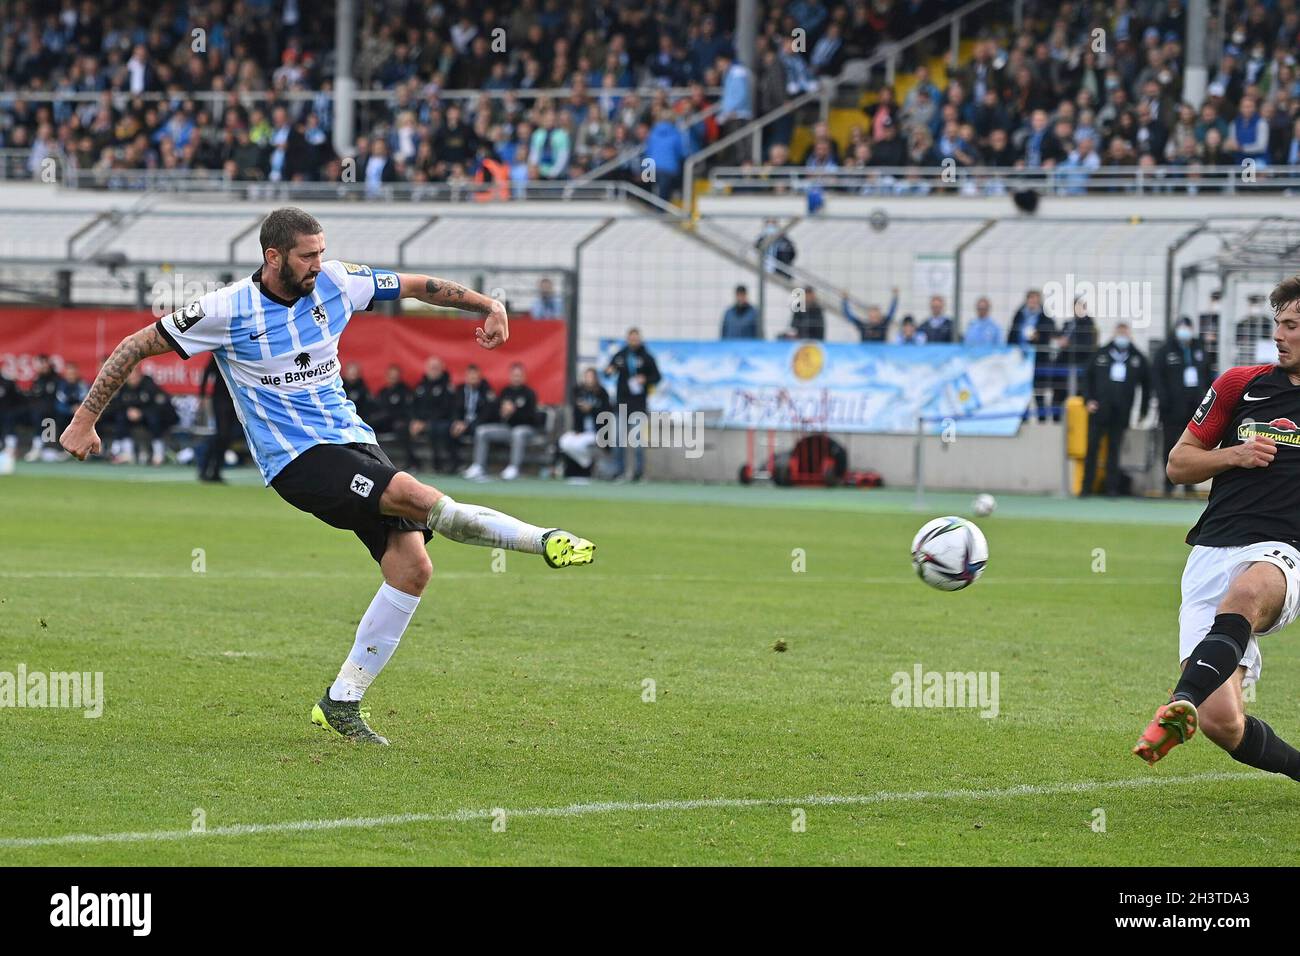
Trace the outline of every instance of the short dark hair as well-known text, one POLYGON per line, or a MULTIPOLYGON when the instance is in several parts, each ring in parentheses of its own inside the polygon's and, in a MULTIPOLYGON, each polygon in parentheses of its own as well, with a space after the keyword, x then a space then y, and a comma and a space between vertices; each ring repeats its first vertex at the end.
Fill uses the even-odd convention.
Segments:
POLYGON ((1294 275, 1280 282, 1272 291, 1269 296, 1269 302, 1275 313, 1278 313, 1293 303, 1300 300, 1300 275, 1294 275))
POLYGON ((735 287, 735 293, 738 294, 743 293, 747 294, 747 288, 744 284, 740 284, 735 287))
POLYGON ((314 217, 297 207, 283 207, 270 212, 262 223, 260 234, 260 244, 264 257, 267 249, 274 248, 282 253, 288 252, 296 243, 297 238, 302 235, 315 235, 323 232, 321 225, 314 217))

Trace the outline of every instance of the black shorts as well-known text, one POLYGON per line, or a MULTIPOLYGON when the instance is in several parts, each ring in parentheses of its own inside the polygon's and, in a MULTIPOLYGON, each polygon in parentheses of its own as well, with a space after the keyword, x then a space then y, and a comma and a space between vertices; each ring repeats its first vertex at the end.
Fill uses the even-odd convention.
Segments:
POLYGON ((422 531, 427 544, 433 533, 422 524, 408 519, 380 514, 380 498, 398 470, 378 445, 360 443, 316 445, 301 454, 282 469, 271 482, 271 487, 287 502, 334 527, 353 531, 366 546, 376 562, 381 561, 387 547, 389 531, 422 531))

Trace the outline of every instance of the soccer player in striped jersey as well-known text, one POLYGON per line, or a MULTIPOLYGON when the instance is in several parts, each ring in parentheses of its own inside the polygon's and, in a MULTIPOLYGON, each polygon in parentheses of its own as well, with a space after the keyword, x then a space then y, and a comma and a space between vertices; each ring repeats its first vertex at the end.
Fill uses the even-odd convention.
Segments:
POLYGON ((481 348, 496 349, 508 341, 508 317, 502 303, 450 281, 422 275, 403 274, 325 258, 325 238, 319 221, 300 209, 288 207, 271 211, 261 226, 262 266, 248 278, 208 294, 124 339, 108 358, 59 442, 80 461, 101 450, 95 424, 131 371, 142 359, 174 350, 183 358, 211 351, 232 396, 251 451, 265 481, 289 503, 335 527, 353 531, 380 565, 384 582, 359 623, 354 644, 337 677, 311 711, 313 723, 353 740, 387 744, 367 723, 359 707, 363 695, 392 656, 433 572, 426 545, 435 532, 458 542, 539 554, 554 568, 592 563, 595 545, 568 531, 531 525, 492 509, 460 502, 396 469, 346 396, 340 374, 338 341, 354 312, 368 310, 374 301, 410 297, 483 315, 475 334, 481 348))

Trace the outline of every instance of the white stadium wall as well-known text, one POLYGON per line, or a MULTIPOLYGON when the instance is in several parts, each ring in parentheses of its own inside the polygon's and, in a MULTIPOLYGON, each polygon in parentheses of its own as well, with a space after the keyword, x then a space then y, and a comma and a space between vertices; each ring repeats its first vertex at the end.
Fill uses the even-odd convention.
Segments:
MULTIPOLYGON (((891 287, 900 288, 899 312, 924 316, 931 292, 958 293, 961 321, 970 320, 977 296, 989 296, 994 317, 1003 328, 1029 288, 1085 282, 1137 283, 1150 313, 1133 336, 1142 347, 1164 337, 1165 316, 1208 310, 1214 265, 1226 236, 1277 214, 1285 199, 1244 194, 1211 197, 1131 196, 1044 199, 1037 215, 1018 214, 1007 197, 883 198, 830 195, 823 212, 809 218, 802 196, 702 196, 697 221, 675 221, 630 202, 303 203, 325 225, 329 256, 447 276, 487 290, 504 289, 515 310, 526 310, 538 277, 577 273, 578 363, 596 358, 599 341, 638 325, 647 338, 715 338, 736 284, 744 283, 757 302, 758 260, 753 244, 768 217, 776 218, 798 248, 795 266, 812 274, 826 312, 828 341, 855 341, 857 332, 839 315, 841 289, 859 303, 887 304, 891 287), (1200 264, 1202 273, 1183 280, 1183 269, 1200 264)), ((70 269, 73 303, 131 306, 138 302, 137 273, 144 272, 146 287, 176 288, 176 280, 216 284, 223 274, 240 276, 260 261, 256 230, 262 214, 278 202, 234 202, 218 196, 175 198, 92 192, 52 195, 57 187, 0 183, 0 284, 48 289, 58 268, 70 269)), ((1026 426, 1018 438, 970 440, 963 451, 929 455, 926 480, 932 487, 1007 488, 1048 492, 1060 488, 1057 428, 1026 426)), ((744 454, 744 434, 718 432, 706 461, 675 464, 666 452, 653 454, 663 475, 732 480, 744 454)), ((880 469, 891 483, 911 481, 911 438, 867 436, 849 441, 854 465, 880 469)), ((791 282, 769 277, 764 320, 767 337, 773 337, 789 323, 791 282)), ((1150 460, 1145 433, 1131 438, 1128 454, 1150 460)), ((1243 285, 1232 308, 1244 310, 1248 293, 1268 290, 1243 285)), ((1114 320, 1102 316, 1101 331, 1109 335, 1114 320)))

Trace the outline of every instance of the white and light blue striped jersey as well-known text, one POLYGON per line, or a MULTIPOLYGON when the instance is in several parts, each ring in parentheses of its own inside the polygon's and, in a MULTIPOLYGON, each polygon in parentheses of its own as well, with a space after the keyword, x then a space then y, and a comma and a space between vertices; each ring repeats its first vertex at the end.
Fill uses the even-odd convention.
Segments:
POLYGON ((337 343, 354 312, 367 310, 373 301, 400 297, 400 282, 396 273, 332 259, 323 263, 312 293, 291 303, 264 292, 258 280, 260 273, 208 294, 157 321, 158 330, 183 358, 211 351, 233 399, 252 454, 267 485, 291 460, 317 444, 375 443, 376 436, 344 394, 337 343))

